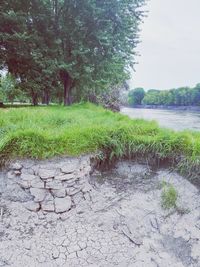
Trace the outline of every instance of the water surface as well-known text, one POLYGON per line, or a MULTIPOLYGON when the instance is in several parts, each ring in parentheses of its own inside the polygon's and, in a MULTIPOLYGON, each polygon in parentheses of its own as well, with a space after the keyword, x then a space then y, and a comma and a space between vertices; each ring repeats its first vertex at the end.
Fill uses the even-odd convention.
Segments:
POLYGON ((168 128, 179 131, 184 130, 191 130, 200 131, 200 112, 194 111, 189 111, 171 110, 151 109, 147 109, 127 108, 125 107, 121 109, 121 113, 125 114, 132 118, 139 118, 147 120, 153 120, 157 121, 160 126, 168 128))

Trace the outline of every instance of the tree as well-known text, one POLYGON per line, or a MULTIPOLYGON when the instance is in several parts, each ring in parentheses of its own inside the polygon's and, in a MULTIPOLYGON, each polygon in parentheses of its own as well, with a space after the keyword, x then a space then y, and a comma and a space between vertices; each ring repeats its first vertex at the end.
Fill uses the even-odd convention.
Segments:
POLYGON ((193 105, 195 105, 199 106, 200 104, 200 84, 197 84, 193 89, 191 95, 191 104, 193 105))
POLYGON ((132 0, 124 1, 121 0, 117 1, 114 0, 106 1, 77 0, 75 4, 73 0, 68 1, 64 1, 62 6, 61 1, 55 1, 56 5, 57 15, 55 14, 57 25, 57 35, 62 45, 61 50, 61 57, 59 62, 60 76, 64 86, 64 103, 68 105, 71 101, 71 93, 75 88, 82 95, 92 89, 94 93, 98 93, 99 90, 103 90, 123 83, 128 78, 128 68, 134 61, 134 49, 138 41, 138 24, 141 18, 141 12, 137 9, 145 2, 132 0))
POLYGON ((200 105, 200 86, 197 84, 195 88, 183 87, 181 87, 176 89, 166 90, 148 90, 143 100, 144 105, 145 104, 154 105, 160 105, 183 106, 196 105, 200 105))
POLYGON ((130 100, 128 100, 130 105, 141 105, 143 99, 145 95, 145 92, 143 88, 136 88, 134 89, 130 91, 129 90, 128 99, 130 100))
POLYGON ((5 102, 9 102, 13 103, 15 101, 19 100, 19 99, 24 101, 24 100, 26 97, 24 93, 20 89, 16 80, 10 73, 9 73, 2 77, 1 76, 0 91, 0 100, 5 102))
MULTIPOLYGON (((13 76, 21 82, 21 88, 26 91, 31 98, 34 105, 38 104, 38 99, 45 87, 45 80, 51 79, 51 75, 49 75, 51 69, 54 64, 56 56, 55 55, 56 47, 54 44, 54 39, 51 32, 51 15, 48 7, 49 1, 33 0, 13 0, 9 1, 4 1, 0 3, 0 25, 1 23, 0 40, 1 44, 0 49, 0 65, 2 68, 6 67, 13 76), (48 72, 48 76, 44 76, 44 72, 48 72)), ((53 74, 54 69, 50 73, 53 74)))
POLYGON ((155 104, 156 105, 160 103, 159 98, 160 91, 159 90, 151 89, 145 94, 145 96, 142 102, 144 103, 142 104, 153 105, 155 104))
POLYGON ((15 78, 10 74, 5 75, 7 76, 1 78, 1 88, 3 99, 9 102, 13 102, 17 93, 16 84, 15 78))
POLYGON ((48 104, 51 93, 56 95, 56 88, 62 81, 63 87, 64 105, 72 103, 72 95, 74 91, 86 97, 91 90, 97 94, 100 91, 119 86, 128 78, 130 67, 134 65, 135 48, 138 42, 138 27, 142 17, 143 13, 140 8, 144 4, 145 0, 110 0, 108 1, 100 0, 9 0, 0 2, 0 22, 1 26, 0 37, 0 65, 3 67, 8 67, 9 72, 21 81, 22 88, 25 89, 32 99, 33 104, 37 105, 38 99, 43 98, 48 104))

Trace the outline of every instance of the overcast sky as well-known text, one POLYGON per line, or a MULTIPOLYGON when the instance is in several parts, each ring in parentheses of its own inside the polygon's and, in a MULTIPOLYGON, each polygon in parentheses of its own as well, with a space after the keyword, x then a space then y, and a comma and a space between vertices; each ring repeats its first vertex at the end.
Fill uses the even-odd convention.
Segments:
POLYGON ((149 12, 148 16, 141 27, 141 40, 142 42, 137 49, 141 56, 137 58, 139 64, 135 66, 136 72, 132 73, 132 78, 130 84, 132 88, 141 86, 147 89, 151 88, 164 89, 168 89, 183 86, 193 86, 197 83, 200 83, 200 0, 150 0, 146 8, 149 12))

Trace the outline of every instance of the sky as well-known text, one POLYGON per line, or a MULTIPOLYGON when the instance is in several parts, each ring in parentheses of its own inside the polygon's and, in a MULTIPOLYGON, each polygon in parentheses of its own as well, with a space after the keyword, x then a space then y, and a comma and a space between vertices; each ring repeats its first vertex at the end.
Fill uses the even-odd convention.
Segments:
POLYGON ((132 72, 130 83, 130 88, 141 87, 148 89, 169 89, 184 86, 194 86, 198 83, 200 83, 200 0, 150 0, 144 10, 148 10, 148 17, 144 19, 144 22, 141 26, 141 43, 138 45, 137 50, 139 52, 140 56, 136 59, 138 63, 135 67, 136 72, 132 72))

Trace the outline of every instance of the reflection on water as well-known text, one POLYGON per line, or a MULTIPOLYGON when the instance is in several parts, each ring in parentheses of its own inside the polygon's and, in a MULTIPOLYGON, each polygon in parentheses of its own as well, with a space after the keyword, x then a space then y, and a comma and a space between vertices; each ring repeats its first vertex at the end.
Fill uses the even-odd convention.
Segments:
POLYGON ((125 114, 132 118, 140 118, 148 120, 153 120, 157 121, 160 126, 169 128, 180 131, 183 130, 196 130, 196 131, 200 130, 200 112, 189 111, 171 110, 148 109, 124 108, 121 108, 121 113, 125 114))

